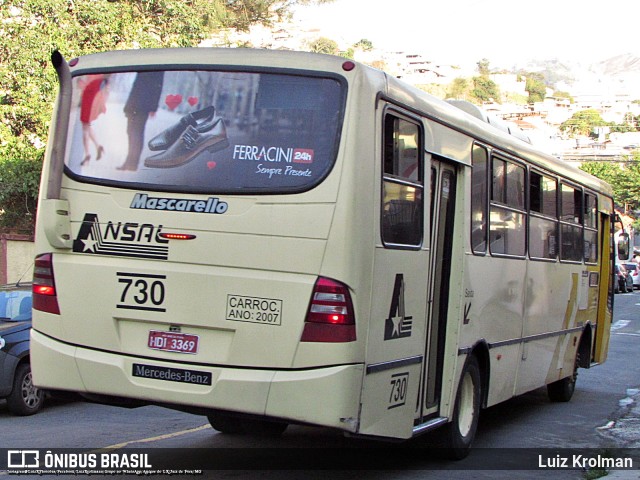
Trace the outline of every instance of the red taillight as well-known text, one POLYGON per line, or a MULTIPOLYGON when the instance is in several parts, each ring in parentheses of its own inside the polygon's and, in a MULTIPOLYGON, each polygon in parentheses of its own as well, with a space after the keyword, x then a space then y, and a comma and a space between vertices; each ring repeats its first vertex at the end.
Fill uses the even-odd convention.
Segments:
POLYGON ((316 282, 307 314, 301 341, 306 342, 350 342, 356 340, 355 316, 349 291, 347 286, 336 281, 321 277, 316 282))
POLYGON ((34 273, 32 290, 33 292, 33 309, 41 311, 56 314, 60 314, 55 285, 52 260, 52 254, 49 253, 36 256, 34 267, 34 273))
POLYGON ((164 233, 164 232, 159 234, 160 237, 164 239, 171 240, 191 240, 196 238, 196 235, 192 234, 169 233, 164 233))

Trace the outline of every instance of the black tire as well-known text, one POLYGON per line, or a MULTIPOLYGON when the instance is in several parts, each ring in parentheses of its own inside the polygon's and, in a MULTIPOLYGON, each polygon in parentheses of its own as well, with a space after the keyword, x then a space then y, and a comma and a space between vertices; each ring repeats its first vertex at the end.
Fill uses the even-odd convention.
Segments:
POLYGON ((285 422, 261 420, 250 420, 245 426, 247 433, 260 436, 278 436, 282 435, 289 425, 285 422))
POLYGON ((452 420, 445 428, 444 446, 449 457, 454 460, 464 459, 468 454, 476 433, 478 424, 481 405, 481 396, 482 392, 480 368, 476 357, 472 355, 467 360, 461 376, 456 397, 454 411, 452 420))
POLYGON ((547 391, 549 399, 553 402, 569 402, 574 394, 578 373, 578 358, 576 358, 573 374, 570 376, 547 385, 547 391))
POLYGON ((242 422, 240 419, 227 416, 223 414, 218 414, 214 415, 208 415, 207 417, 212 428, 222 433, 229 434, 241 434, 245 433, 242 422))
POLYGON ((215 414, 207 416, 212 427, 219 432, 226 434, 241 434, 265 436, 278 436, 282 434, 288 426, 286 422, 271 421, 259 419, 238 418, 223 414, 215 414))
POLYGON ((26 363, 22 363, 17 368, 15 374, 12 391, 6 399, 8 408, 12 414, 20 416, 26 416, 35 414, 42 408, 44 401, 44 391, 34 386, 33 382, 30 364, 26 363))

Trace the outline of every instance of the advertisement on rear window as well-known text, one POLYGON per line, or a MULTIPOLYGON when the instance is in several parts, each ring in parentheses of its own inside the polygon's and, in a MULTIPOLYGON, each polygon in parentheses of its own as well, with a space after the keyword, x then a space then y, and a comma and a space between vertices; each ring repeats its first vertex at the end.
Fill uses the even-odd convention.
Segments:
POLYGON ((171 191, 232 193, 291 192, 306 190, 318 184, 329 172, 335 160, 344 104, 344 88, 337 79, 265 73, 189 71, 141 71, 120 73, 80 75, 73 78, 73 103, 66 160, 67 171, 72 177, 90 182, 141 185, 171 191))

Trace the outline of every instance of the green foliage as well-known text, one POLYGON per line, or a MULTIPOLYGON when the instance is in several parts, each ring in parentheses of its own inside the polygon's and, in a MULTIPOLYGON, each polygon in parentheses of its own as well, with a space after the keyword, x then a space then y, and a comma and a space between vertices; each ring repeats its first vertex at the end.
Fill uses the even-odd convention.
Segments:
POLYGON ((618 163, 604 162, 584 162, 580 167, 580 169, 605 181, 613 185, 617 177, 622 173, 622 169, 618 163))
POLYGON ((589 162, 583 163, 580 167, 582 170, 595 176, 609 183, 614 191, 614 199, 616 203, 621 205, 628 204, 632 210, 636 210, 640 209, 640 153, 634 153, 632 161, 623 164, 602 162, 589 162))
POLYGON ((197 46, 209 33, 222 28, 233 28, 245 30, 254 23, 267 23, 287 15, 293 5, 309 3, 326 3, 333 0, 63 0, 0 0, 0 168, 2 172, 0 187, 0 226, 7 228, 23 228, 19 219, 34 218, 35 202, 40 166, 43 156, 57 85, 55 73, 50 64, 51 52, 57 49, 67 58, 108 50, 143 48, 197 46), (25 200, 25 195, 33 197, 25 200))
POLYGON ((544 82, 544 78, 539 74, 528 74, 526 78, 525 89, 529 95, 528 99, 529 103, 541 102, 545 100, 546 94, 546 85, 544 82))
POLYGON ((491 101, 500 102, 500 91, 496 83, 488 77, 484 76, 472 77, 473 87, 471 94, 477 101, 484 102, 489 102, 491 101))
POLYGON ((0 159, 0 196, 0 205, 4 212, 0 216, 0 230, 5 229, 20 233, 32 233, 36 210, 39 182, 42 165, 41 160, 34 160, 0 159))
POLYGON ((476 63, 479 75, 471 79, 472 85, 470 86, 465 79, 459 78, 455 79, 448 93, 452 98, 465 99, 478 103, 489 102, 493 101, 498 102, 502 101, 499 88, 495 82, 489 78, 490 70, 490 63, 488 59, 484 58, 476 63))
POLYGON ((353 59, 355 54, 355 52, 354 48, 350 47, 345 51, 341 51, 339 52, 339 56, 350 59, 353 59))
POLYGON ((594 131, 596 127, 609 127, 610 132, 629 132, 638 130, 639 119, 632 115, 625 117, 625 123, 621 124, 617 124, 614 122, 608 122, 603 119, 598 111, 594 109, 589 109, 575 112, 572 117, 564 122, 560 126, 560 131, 569 133, 571 135, 582 135, 595 136, 594 131))
POLYGON ((569 92, 561 91, 554 91, 553 93, 553 97, 558 98, 564 98, 569 100, 571 102, 569 103, 574 103, 574 99, 573 98, 569 92))
POLYGON ((596 126, 606 126, 608 123, 604 121, 597 110, 593 109, 589 109, 583 110, 574 113, 572 117, 564 122, 560 126, 560 131, 569 133, 573 135, 590 135, 596 126))
POLYGON ((462 100, 466 100, 470 94, 469 90, 470 90, 469 82, 465 78, 459 77, 454 79, 452 83, 451 83, 447 92, 447 98, 457 99, 462 100))
POLYGON ((361 39, 361 40, 354 44, 354 48, 356 48, 365 51, 370 51, 374 48, 373 44, 370 40, 366 39, 361 39))
POLYGON ((481 76, 488 76, 490 73, 490 63, 488 59, 484 58, 476 63, 478 72, 481 76))
POLYGON ((309 48, 311 52, 325 54, 334 55, 338 55, 339 49, 337 42, 331 39, 323 37, 321 37, 309 43, 309 48))

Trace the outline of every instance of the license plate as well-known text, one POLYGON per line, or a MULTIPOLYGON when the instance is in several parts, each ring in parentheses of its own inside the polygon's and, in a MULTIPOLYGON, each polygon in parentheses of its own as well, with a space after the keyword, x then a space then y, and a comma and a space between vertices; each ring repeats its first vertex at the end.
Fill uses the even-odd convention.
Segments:
POLYGON ((158 331, 150 331, 148 339, 148 347, 152 349, 164 351, 191 354, 196 354, 198 350, 198 343, 199 337, 196 335, 186 334, 174 332, 158 331))

